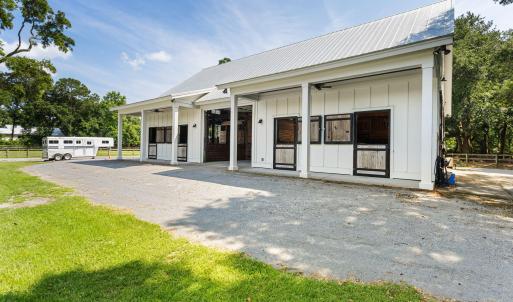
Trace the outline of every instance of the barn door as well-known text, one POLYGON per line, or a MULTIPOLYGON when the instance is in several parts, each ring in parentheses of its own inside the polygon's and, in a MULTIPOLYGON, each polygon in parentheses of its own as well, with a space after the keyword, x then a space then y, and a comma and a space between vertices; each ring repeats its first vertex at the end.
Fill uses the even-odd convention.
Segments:
POLYGON ((354 114, 355 120, 354 128, 355 132, 354 153, 354 175, 390 178, 390 110, 382 110, 380 111, 373 111, 357 112, 354 114))
POLYGON ((284 117, 282 118, 275 118, 274 148, 273 167, 274 169, 291 170, 296 170, 297 125, 297 117, 284 117))
POLYGON ((187 160, 187 152, 188 144, 187 146, 188 138, 188 125, 180 125, 179 128, 177 152, 177 161, 184 162, 188 161, 187 160))

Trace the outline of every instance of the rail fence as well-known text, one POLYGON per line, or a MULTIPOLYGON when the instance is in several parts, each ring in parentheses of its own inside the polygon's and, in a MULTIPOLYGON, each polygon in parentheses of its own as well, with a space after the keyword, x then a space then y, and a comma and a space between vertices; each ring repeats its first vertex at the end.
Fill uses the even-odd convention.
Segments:
MULTIPOLYGON (((15 146, 2 146, 0 149, 0 158, 42 158, 42 148, 38 146, 33 147, 15 146)), ((104 156, 111 157, 117 155, 117 150, 114 148, 99 148, 97 156, 104 156)), ((128 147, 123 149, 123 156, 139 156, 140 152, 139 147, 128 147)))
POLYGON ((513 154, 482 154, 460 153, 448 153, 446 157, 452 157, 456 163, 465 163, 466 165, 476 163, 495 164, 496 166, 505 165, 513 165, 513 154))

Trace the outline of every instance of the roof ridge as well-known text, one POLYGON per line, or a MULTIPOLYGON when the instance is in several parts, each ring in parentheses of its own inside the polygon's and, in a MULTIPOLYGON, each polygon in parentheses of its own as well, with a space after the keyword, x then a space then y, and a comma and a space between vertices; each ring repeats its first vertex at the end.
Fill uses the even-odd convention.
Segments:
POLYGON ((266 50, 243 57, 236 59, 226 63, 220 64, 204 67, 201 71, 218 67, 222 65, 227 66, 232 65, 232 63, 268 52, 284 48, 302 43, 308 41, 317 39, 336 33, 345 31, 377 22, 385 20, 396 17, 400 15, 406 14, 421 10, 426 8, 432 6, 440 4, 444 2, 451 2, 452 7, 452 0, 441 0, 434 3, 425 5, 414 9, 397 13, 380 19, 376 19, 356 25, 350 26, 342 29, 336 30, 323 34, 302 40, 284 45, 274 48, 266 50))

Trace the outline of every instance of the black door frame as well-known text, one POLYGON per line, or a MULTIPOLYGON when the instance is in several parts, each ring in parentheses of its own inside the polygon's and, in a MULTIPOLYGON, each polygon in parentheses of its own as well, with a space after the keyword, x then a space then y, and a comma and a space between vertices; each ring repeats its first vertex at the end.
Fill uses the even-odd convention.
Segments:
POLYGON ((183 125, 179 125, 178 142, 177 148, 185 148, 185 157, 179 157, 177 153, 177 161, 182 162, 187 162, 188 158, 188 124, 181 124, 183 125), (179 143, 180 137, 180 135, 182 128, 186 128, 185 129, 187 133, 186 139, 187 143, 179 143))
POLYGON ((362 176, 384 178, 390 178, 390 155, 391 133, 392 128, 391 119, 391 109, 385 109, 381 110, 369 110, 354 112, 353 127, 354 136, 353 147, 353 175, 358 176, 362 176), (389 126, 388 133, 388 144, 369 144, 367 148, 365 145, 367 144, 358 144, 358 129, 357 125, 358 117, 358 113, 367 113, 370 112, 388 112, 388 122, 389 126), (386 151, 386 165, 385 170, 379 169, 367 169, 357 168, 358 161, 357 156, 358 151, 386 151), (362 173, 358 173, 359 169, 360 171, 379 172, 384 172, 384 175, 379 175, 362 173), (375 145, 385 145, 385 149, 372 147, 375 145), (364 147, 358 147, 358 145, 364 145, 364 147))
MULTIPOLYGON (((273 169, 282 170, 290 170, 297 171, 297 125, 298 125, 296 116, 290 116, 288 117, 274 117, 274 133, 273 156, 273 169), (294 124, 294 140, 291 147, 277 147, 277 139, 278 129, 277 125, 279 120, 283 120, 281 119, 293 120, 294 124), (276 163, 276 150, 283 150, 283 149, 287 150, 294 149, 294 164, 282 163, 276 163), (282 166, 290 166, 290 168, 284 167, 282 166)), ((289 145, 287 144, 280 144, 283 145, 289 145)))

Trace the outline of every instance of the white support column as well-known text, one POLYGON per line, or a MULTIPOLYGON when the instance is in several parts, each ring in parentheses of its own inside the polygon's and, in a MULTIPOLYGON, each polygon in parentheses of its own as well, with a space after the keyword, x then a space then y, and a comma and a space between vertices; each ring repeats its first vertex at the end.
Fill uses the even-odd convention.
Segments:
POLYGON ((145 146, 146 142, 145 135, 145 121, 144 110, 141 110, 140 129, 140 162, 142 162, 144 160, 145 156, 145 146))
POLYGON ((123 123, 122 114, 118 113, 118 122, 117 126, 118 130, 117 137, 117 158, 118 160, 122 160, 123 156, 122 155, 122 140, 123 136, 122 135, 122 131, 123 123))
POLYGON ((301 167, 300 178, 309 178, 310 162, 310 99, 310 83, 302 83, 301 106, 301 118, 302 122, 301 137, 301 167))
POLYGON ((230 124, 230 160, 228 170, 233 171, 238 171, 237 160, 237 141, 238 119, 238 97, 232 94, 230 98, 230 104, 231 102, 230 111, 230 117, 231 115, 230 124))
POLYGON ((174 165, 178 164, 177 156, 178 154, 178 142, 179 120, 179 106, 177 105, 173 105, 172 108, 172 145, 171 160, 170 164, 174 165))
POLYGON ((434 162, 432 156, 432 144, 436 143, 433 139, 433 103, 434 97, 433 93, 434 77, 433 73, 434 69, 433 62, 422 65, 422 89, 421 112, 421 152, 420 163, 421 181, 419 185, 420 189, 432 190, 434 187, 434 183, 432 179, 432 175, 434 167, 434 162))

